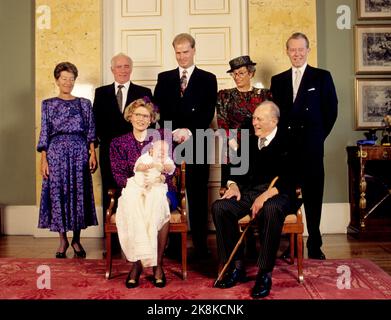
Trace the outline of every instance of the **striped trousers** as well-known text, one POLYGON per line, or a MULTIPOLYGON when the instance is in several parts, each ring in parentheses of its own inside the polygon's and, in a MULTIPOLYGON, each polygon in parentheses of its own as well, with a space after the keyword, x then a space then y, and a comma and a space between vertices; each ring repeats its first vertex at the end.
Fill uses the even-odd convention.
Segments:
MULTIPOLYGON (((254 201, 268 186, 266 184, 261 192, 257 191, 244 191, 239 202, 236 198, 217 200, 212 204, 212 213, 216 231, 217 247, 219 259, 222 264, 226 263, 240 237, 238 222, 241 218, 250 213, 250 209, 254 201)), ((290 206, 289 196, 282 194, 278 194, 265 202, 263 207, 259 212, 257 216, 257 222, 259 231, 260 249, 257 264, 261 272, 271 272, 274 268, 277 252, 279 247, 282 229, 284 221, 290 206)), ((243 246, 241 246, 232 260, 234 261, 243 259, 243 246)))

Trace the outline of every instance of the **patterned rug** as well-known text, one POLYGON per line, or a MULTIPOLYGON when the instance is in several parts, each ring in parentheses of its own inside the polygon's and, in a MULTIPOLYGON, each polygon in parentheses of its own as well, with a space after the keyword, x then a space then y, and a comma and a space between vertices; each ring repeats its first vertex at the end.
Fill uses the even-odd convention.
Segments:
MULTIPOLYGON (((155 288, 152 283, 152 268, 145 269, 140 280, 140 286, 135 289, 127 289, 124 284, 130 264, 123 260, 113 260, 113 278, 109 280, 104 279, 105 267, 105 260, 71 259, 37 259, 3 258, 0 261, 0 299, 138 299, 171 300, 175 299, 188 300, 200 299, 205 300, 244 300, 251 299, 249 294, 254 282, 256 271, 255 267, 248 268, 249 281, 226 290, 212 288, 215 277, 214 271, 201 264, 193 264, 189 266, 188 280, 184 281, 180 279, 180 262, 167 260, 165 267, 167 285, 164 289, 155 288)), ((269 300, 294 299, 391 299, 391 277, 371 261, 363 259, 351 260, 304 260, 304 284, 299 284, 297 280, 297 270, 296 265, 289 265, 279 259, 273 274, 273 285, 269 300)))

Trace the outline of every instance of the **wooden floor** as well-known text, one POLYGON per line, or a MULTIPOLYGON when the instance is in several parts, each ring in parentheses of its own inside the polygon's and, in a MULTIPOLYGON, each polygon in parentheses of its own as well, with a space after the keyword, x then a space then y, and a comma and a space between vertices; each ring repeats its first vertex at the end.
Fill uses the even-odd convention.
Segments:
MULTIPOLYGON (((371 260, 391 275, 391 242, 361 241, 349 238, 345 235, 340 234, 338 235, 323 235, 323 245, 322 249, 328 259, 366 258, 371 260)), ((0 236, 0 257, 40 258, 53 258, 58 245, 58 238, 35 238, 31 236, 0 236)), ((82 243, 87 253, 87 259, 101 259, 104 248, 104 239, 98 238, 83 238, 82 243)), ((209 243, 213 255, 216 255, 215 240, 215 236, 210 234, 209 243)), ((67 257, 72 259, 73 253, 70 247, 67 252, 67 257)), ((189 246, 191 245, 189 240, 189 246)))

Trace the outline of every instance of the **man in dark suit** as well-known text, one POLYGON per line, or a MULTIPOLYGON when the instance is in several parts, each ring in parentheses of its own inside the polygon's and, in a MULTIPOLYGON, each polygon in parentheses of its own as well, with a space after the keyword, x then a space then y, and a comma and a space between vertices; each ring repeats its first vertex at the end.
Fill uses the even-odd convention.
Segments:
POLYGON ((154 100, 160 108, 160 124, 164 126, 164 121, 171 121, 175 141, 187 143, 193 145, 192 163, 188 163, 186 169, 186 184, 188 199, 190 225, 195 254, 199 258, 207 258, 209 254, 207 246, 208 204, 208 192, 209 166, 206 162, 206 156, 201 159, 203 163, 196 163, 196 144, 205 147, 204 139, 196 142, 196 129, 208 129, 214 116, 217 94, 217 82, 215 74, 199 69, 194 65, 195 41, 191 34, 183 33, 176 36, 173 41, 173 45, 177 62, 179 66, 175 69, 160 73, 154 93, 154 100))
MULTIPOLYGON (((256 281, 251 293, 252 298, 262 298, 269 295, 272 283, 271 274, 274 267, 285 217, 291 211, 295 192, 294 183, 290 177, 291 172, 288 167, 290 163, 289 155, 285 146, 285 140, 281 135, 277 125, 279 117, 279 109, 272 101, 265 101, 255 109, 252 120, 255 135, 250 136, 249 152, 241 151, 249 155, 249 171, 244 175, 231 176, 227 183, 228 189, 221 199, 215 201, 212 207, 213 219, 215 224, 218 254, 221 265, 227 262, 239 238, 238 220, 250 213, 258 225, 260 241, 260 249, 257 262, 258 270, 256 281), (275 177, 279 177, 274 186, 269 186, 275 177)), ((228 271, 221 280, 216 283, 216 287, 225 289, 247 280, 243 262, 243 248, 239 248, 228 271)))
POLYGON ((124 54, 121 53, 114 56, 111 61, 111 70, 113 74, 115 82, 111 84, 100 87, 95 90, 95 96, 93 106, 94 115, 96 123, 96 131, 100 146, 99 149, 100 167, 102 179, 103 207, 103 212, 104 216, 109 204, 109 198, 107 192, 109 188, 117 188, 117 185, 112 175, 109 154, 109 148, 112 139, 127 133, 132 129, 130 123, 125 120, 123 114, 124 108, 133 101, 144 96, 152 97, 151 89, 134 84, 130 81, 133 65, 132 59, 124 54))
MULTIPOLYGON (((320 225, 324 184, 324 166, 323 162, 324 150, 324 142, 332 129, 337 117, 337 108, 338 102, 335 88, 332 77, 328 71, 312 67, 307 64, 307 56, 310 51, 308 38, 303 33, 295 33, 286 41, 286 49, 292 65, 290 69, 271 78, 271 88, 273 99, 280 108, 281 114, 280 128, 287 134, 294 156, 296 169, 301 185, 308 232, 309 236, 307 241, 308 257, 314 259, 326 259, 321 249, 322 241, 320 230, 320 225)), ((287 257, 289 250, 282 256, 287 257)))

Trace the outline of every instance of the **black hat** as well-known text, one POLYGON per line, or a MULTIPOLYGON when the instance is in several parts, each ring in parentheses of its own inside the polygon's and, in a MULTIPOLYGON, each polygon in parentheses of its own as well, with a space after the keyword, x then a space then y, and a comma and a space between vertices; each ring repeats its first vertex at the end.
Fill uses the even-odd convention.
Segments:
POLYGON ((246 56, 241 56, 233 59, 229 61, 229 62, 231 69, 226 72, 229 73, 236 69, 237 69, 243 66, 254 65, 256 65, 257 64, 253 62, 248 55, 244 55, 246 56))

